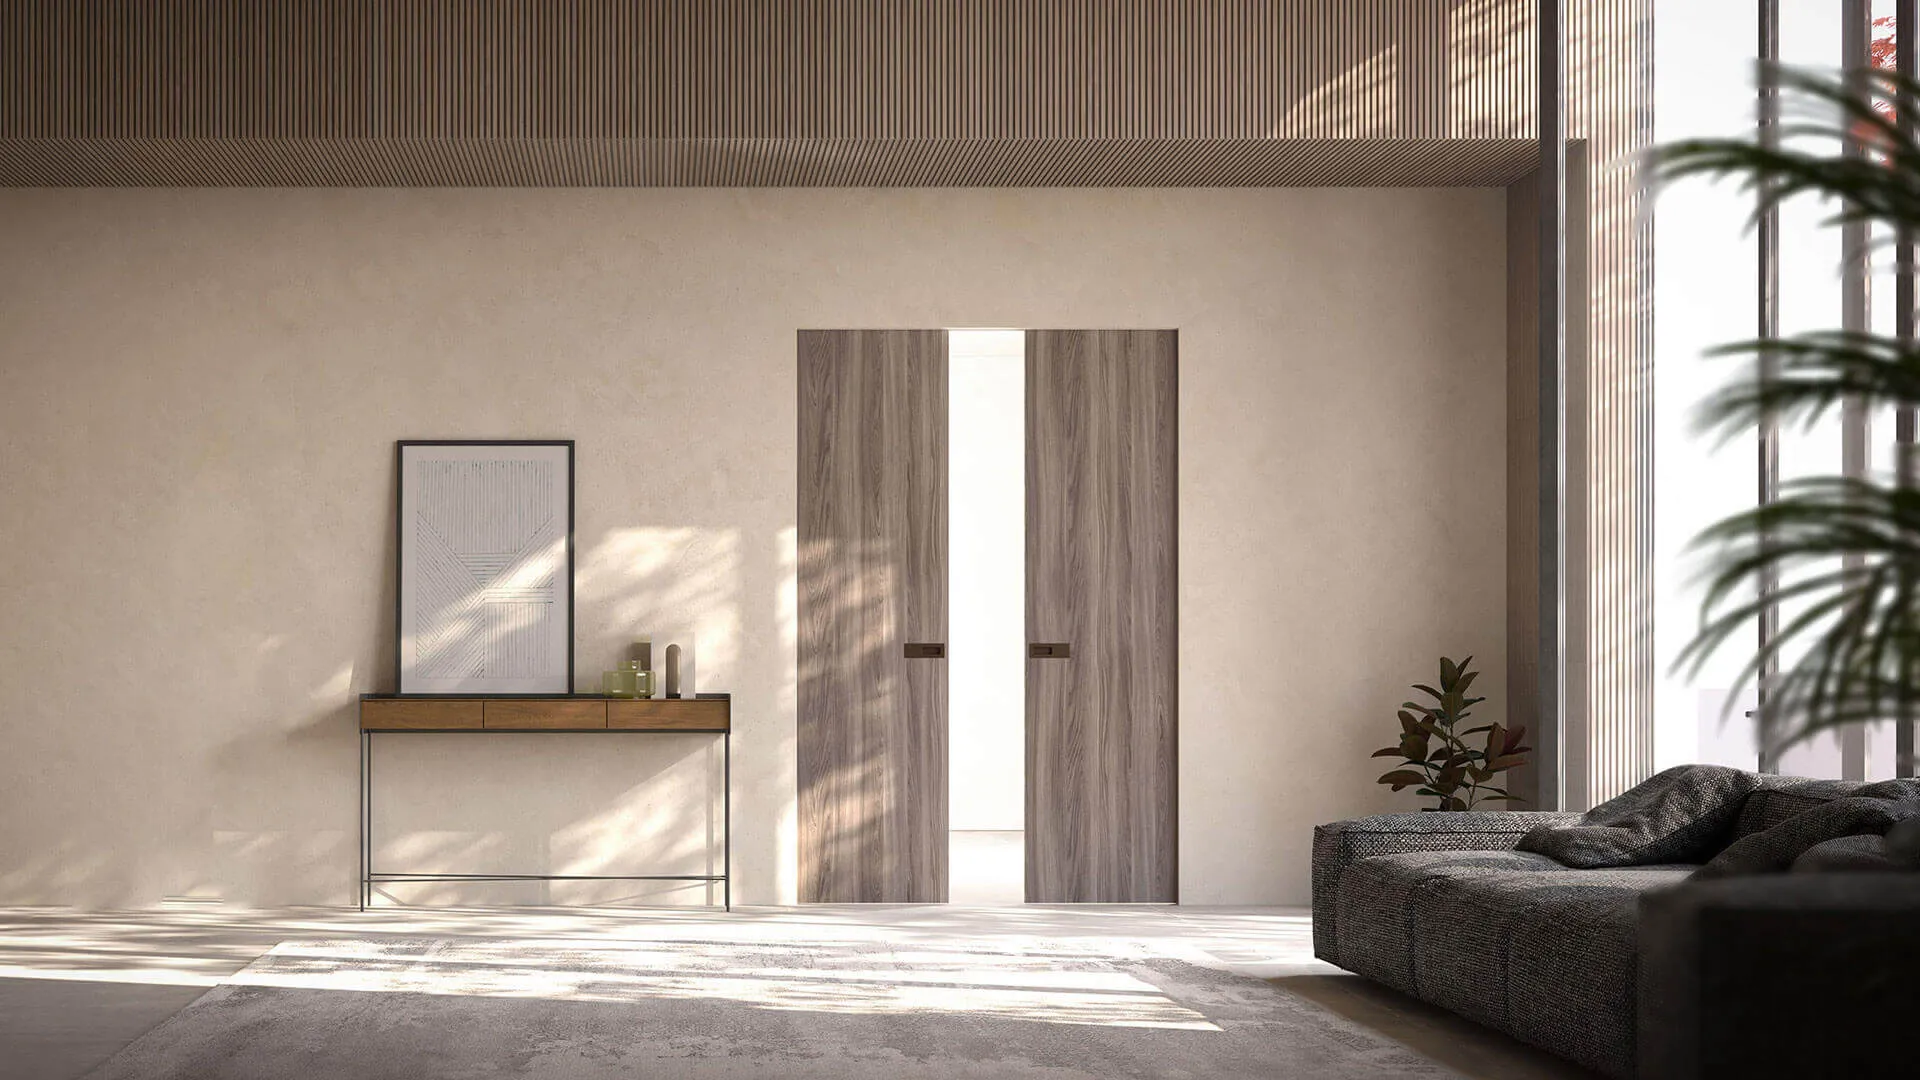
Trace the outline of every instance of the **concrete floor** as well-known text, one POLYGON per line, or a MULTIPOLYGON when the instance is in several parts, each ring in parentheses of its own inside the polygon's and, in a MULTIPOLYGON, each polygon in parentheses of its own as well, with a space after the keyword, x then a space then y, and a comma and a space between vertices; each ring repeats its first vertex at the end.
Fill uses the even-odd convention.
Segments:
POLYGON ((748 909, 733 912, 516 909, 469 911, 386 909, 363 913, 328 909, 232 911, 221 908, 167 908, 140 912, 82 913, 58 909, 0 909, 0 1080, 61 1080, 83 1074, 278 943, 303 939, 387 936, 588 941, 874 941, 970 944, 1001 934, 1125 938, 1272 982, 1474 1078, 1508 1080, 1591 1077, 1586 1072, 1505 1037, 1312 959, 1309 918, 1300 910, 1268 908, 862 906, 748 909))

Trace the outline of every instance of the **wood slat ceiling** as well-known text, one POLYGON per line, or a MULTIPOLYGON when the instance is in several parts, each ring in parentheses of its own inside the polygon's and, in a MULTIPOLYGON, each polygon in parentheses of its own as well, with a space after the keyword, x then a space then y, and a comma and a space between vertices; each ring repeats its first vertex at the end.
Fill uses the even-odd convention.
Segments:
POLYGON ((0 184, 17 185, 1095 185, 1504 184, 1529 168, 1533 65, 1530 0, 1347 0, 1325 3, 1238 0, 485 0, 15 0, 0 7, 0 184))
POLYGON ((1501 186, 1533 170, 1538 145, 1523 140, 1056 140, 1036 141, 829 140, 145 139, 0 140, 0 186, 329 187, 547 186, 922 187, 1501 186))

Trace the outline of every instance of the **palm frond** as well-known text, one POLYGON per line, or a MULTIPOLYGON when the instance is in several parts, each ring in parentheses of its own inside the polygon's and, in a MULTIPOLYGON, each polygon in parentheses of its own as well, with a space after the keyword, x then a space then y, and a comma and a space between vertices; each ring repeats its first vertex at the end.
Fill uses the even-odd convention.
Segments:
POLYGON ((1708 656, 1751 627, 1770 602, 1801 606, 1764 648, 1755 651, 1736 676, 1735 689, 1750 687, 1769 664, 1779 664, 1780 674, 1768 683, 1769 702, 1760 720, 1763 745, 1781 749, 1835 727, 1884 719, 1910 697, 1920 664, 1920 491, 1842 477, 1817 477, 1787 485, 1778 501, 1728 517, 1702 533, 1695 545, 1713 556, 1699 631, 1681 655, 1680 664, 1697 672, 1708 656), (1759 591, 1763 580, 1781 583, 1768 598, 1759 591), (1859 567, 1837 565, 1844 556, 1858 557, 1859 567))
POLYGON ((1653 177, 1661 184, 1691 177, 1732 180, 1755 196, 1754 219, 1789 199, 1808 194, 1835 202, 1832 222, 1866 221, 1920 229, 1920 147, 1892 117, 1920 109, 1920 83, 1886 70, 1846 73, 1763 65, 1759 78, 1782 91, 1783 110, 1776 144, 1765 144, 1757 137, 1688 139, 1665 145, 1652 153, 1653 177), (1856 138, 1868 151, 1863 157, 1837 154, 1841 141, 1856 138))
POLYGON ((1750 433, 1769 417, 1785 426, 1808 426, 1849 400, 1870 409, 1884 407, 1920 407, 1920 348, 1907 347, 1895 339, 1857 332, 1821 331, 1785 339, 1745 341, 1714 349, 1710 356, 1743 358, 1748 362, 1695 408, 1696 429, 1721 443, 1750 433))

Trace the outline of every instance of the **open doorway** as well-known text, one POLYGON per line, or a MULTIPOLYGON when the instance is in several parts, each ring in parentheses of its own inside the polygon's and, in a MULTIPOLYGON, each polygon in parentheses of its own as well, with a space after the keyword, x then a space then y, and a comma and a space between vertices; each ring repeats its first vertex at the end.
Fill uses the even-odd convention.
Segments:
POLYGON ((950 903, 983 905, 1018 905, 1025 901, 1024 841, 1025 735, 1025 530, 1024 333, 1019 330, 954 330, 949 332, 949 727, 949 819, 950 903))

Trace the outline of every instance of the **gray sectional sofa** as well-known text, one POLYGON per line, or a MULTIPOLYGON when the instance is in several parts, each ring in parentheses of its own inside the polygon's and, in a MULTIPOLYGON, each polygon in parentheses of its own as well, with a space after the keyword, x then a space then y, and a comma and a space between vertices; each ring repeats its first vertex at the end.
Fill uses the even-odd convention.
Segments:
POLYGON ((1909 813, 1920 817, 1920 802, 1874 802, 1920 798, 1920 788, 1766 777, 1708 766, 1671 771, 1587 815, 1513 812, 1406 813, 1333 823, 1316 829, 1313 850, 1314 946, 1318 957, 1614 1077, 1865 1075, 1833 1070, 1836 1036, 1865 1068, 1878 1059, 1913 1061, 1911 1048, 1896 1045, 1910 1030, 1920 969, 1920 873, 1785 874, 1754 870, 1783 870, 1815 840, 1797 821, 1833 832, 1873 833, 1909 813), (1801 970, 1829 955, 1847 967, 1819 972, 1801 970), (1790 1072, 1797 1053, 1823 1065, 1811 1072, 1790 1072), (1817 999, 1795 988, 1824 986, 1817 999))

